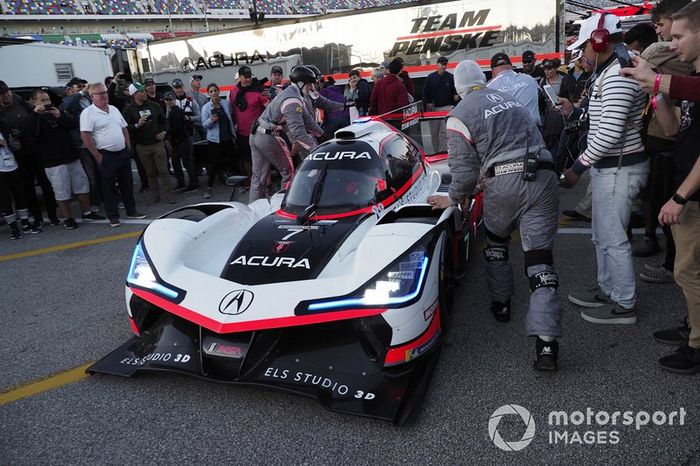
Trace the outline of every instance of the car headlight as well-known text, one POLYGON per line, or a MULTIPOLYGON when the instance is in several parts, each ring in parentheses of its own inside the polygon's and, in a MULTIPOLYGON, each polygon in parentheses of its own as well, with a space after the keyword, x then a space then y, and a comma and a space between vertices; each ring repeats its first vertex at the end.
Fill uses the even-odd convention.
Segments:
POLYGON ((161 283, 148 259, 143 246, 139 241, 134 251, 126 280, 128 284, 148 290, 154 291, 166 297, 174 300, 180 296, 181 292, 173 287, 169 287, 161 283))
POLYGON ((345 297, 313 302, 308 305, 307 310, 313 312, 349 307, 382 306, 390 307, 406 303, 418 297, 425 282, 429 262, 428 251, 425 245, 421 243, 392 263, 388 267, 358 290, 350 295, 345 297))

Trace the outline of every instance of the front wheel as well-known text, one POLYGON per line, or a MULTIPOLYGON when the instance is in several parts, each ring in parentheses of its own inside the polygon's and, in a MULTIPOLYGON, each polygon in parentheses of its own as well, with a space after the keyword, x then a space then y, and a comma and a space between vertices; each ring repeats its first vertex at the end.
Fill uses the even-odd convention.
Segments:
POLYGON ((440 262, 438 292, 439 311, 441 330, 444 335, 447 331, 451 318, 451 311, 453 296, 454 283, 452 278, 454 271, 452 269, 452 247, 450 235, 443 233, 444 241, 442 241, 442 246, 439 252, 440 262))

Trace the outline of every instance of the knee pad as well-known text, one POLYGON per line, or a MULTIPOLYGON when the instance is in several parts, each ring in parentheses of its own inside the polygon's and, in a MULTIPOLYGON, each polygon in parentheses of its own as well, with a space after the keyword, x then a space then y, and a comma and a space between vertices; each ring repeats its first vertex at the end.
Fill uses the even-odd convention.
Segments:
POLYGON ((537 273, 530 277, 528 277, 529 281, 529 287, 531 292, 533 292, 537 289, 543 287, 558 288, 559 283, 558 280, 558 276, 555 271, 543 271, 537 273))
POLYGON ((485 259, 489 262, 502 261, 508 261, 508 248, 503 246, 490 246, 483 249, 485 259))
MULTIPOLYGON (((532 276, 528 276, 530 292, 533 292, 539 288, 545 287, 558 288, 558 277, 555 270, 538 272, 532 276)), ((528 267, 539 265, 553 266, 553 256, 551 250, 532 250, 524 252, 524 262, 526 275, 528 275, 527 271, 528 267)))

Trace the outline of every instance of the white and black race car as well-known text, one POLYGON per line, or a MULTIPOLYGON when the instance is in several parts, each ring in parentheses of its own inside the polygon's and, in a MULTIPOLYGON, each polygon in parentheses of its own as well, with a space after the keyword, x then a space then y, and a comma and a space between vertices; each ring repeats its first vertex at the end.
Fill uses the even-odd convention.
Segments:
POLYGON ((198 204, 178 209, 149 224, 135 248, 126 280, 126 301, 129 320, 135 336, 87 370, 129 377, 140 371, 173 371, 220 382, 262 385, 315 397, 329 410, 368 416, 401 423, 413 412, 426 388, 438 356, 449 313, 450 292, 454 279, 462 272, 481 211, 481 198, 474 198, 469 209, 432 210, 426 197, 446 188, 438 171, 428 163, 420 145, 382 119, 367 118, 337 132, 336 138, 318 146, 299 166, 292 181, 285 191, 247 205, 238 202, 198 204))

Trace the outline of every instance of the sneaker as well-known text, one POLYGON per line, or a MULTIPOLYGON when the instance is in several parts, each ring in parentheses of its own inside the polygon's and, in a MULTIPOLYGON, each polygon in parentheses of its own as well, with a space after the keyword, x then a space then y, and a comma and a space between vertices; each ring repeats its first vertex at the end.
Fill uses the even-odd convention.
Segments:
POLYGON ((40 220, 36 220, 32 223, 30 233, 33 234, 37 234, 42 232, 41 222, 40 220))
POLYGON ((118 209, 123 210, 125 209, 125 207, 123 203, 124 202, 119 202, 118 205, 118 209))
POLYGON ((603 307, 587 309, 581 311, 581 317, 588 322, 600 324, 635 324, 637 321, 637 314, 635 309, 627 309, 623 308, 617 304, 610 304, 603 307))
POLYGON ((94 221, 105 220, 105 217, 102 216, 97 213, 93 212, 88 213, 90 214, 83 214, 81 218, 85 221, 94 221))
POLYGON ((24 232, 29 232, 31 229, 31 225, 29 221, 29 219, 20 219, 21 224, 23 233, 24 232))
POLYGON ((596 287, 584 291, 572 293, 568 295, 568 300, 574 304, 584 307, 597 308, 613 302, 610 298, 603 293, 597 285, 596 287))
POLYGON ((646 270, 640 273, 640 278, 645 281, 651 283, 670 283, 674 282, 674 277, 673 272, 670 271, 663 266, 662 265, 655 268, 646 267, 646 263, 645 265, 646 270))
POLYGON ((60 220, 57 218, 51 218, 49 221, 49 223, 53 226, 57 226, 62 224, 61 220, 60 220))
POLYGON ((504 303, 493 301, 490 306, 490 309, 494 317, 497 322, 505 323, 510 321, 510 315, 511 301, 509 300, 504 303))
POLYGON ((203 196, 204 199, 210 199, 212 196, 212 188, 207 188, 207 189, 204 195, 203 196))
POLYGON ((683 326, 670 329, 657 331, 653 335, 657 342, 668 345, 675 346, 687 345, 690 334, 690 329, 687 323, 687 319, 683 321, 683 326))
POLYGON ((126 215, 126 218, 129 219, 144 219, 148 217, 147 215, 137 211, 135 211, 131 213, 126 215))
POLYGON ((634 257, 648 257, 660 252, 660 248, 657 237, 648 237, 644 236, 644 243, 633 249, 632 253, 634 257))
POLYGON ((547 342, 538 337, 536 339, 536 353, 533 365, 534 369, 541 371, 555 371, 558 369, 557 362, 559 345, 557 341, 547 342))
POLYGON ((78 228, 78 225, 74 218, 67 218, 69 219, 65 219, 63 223, 64 227, 68 230, 70 230, 78 228))
POLYGON ((11 240, 16 240, 22 238, 22 231, 19 226, 17 222, 18 221, 15 221, 9 224, 9 226, 11 231, 11 235, 10 236, 11 240))
POLYGON ((658 362, 663 369, 676 373, 689 375, 700 371, 700 348, 691 348, 686 344, 679 347, 676 352, 670 355, 660 358, 658 362))
POLYGON ((648 262, 644 264, 644 268, 647 270, 652 271, 660 267, 663 267, 663 263, 648 263, 648 262))
POLYGON ((565 216, 571 218, 575 220, 579 220, 587 222, 591 222, 591 218, 588 217, 574 210, 565 210, 561 213, 565 216))
POLYGON ((110 227, 114 228, 116 227, 120 227, 121 225, 120 219, 118 218, 114 218, 109 220, 110 227))
POLYGON ((185 193, 189 193, 198 191, 199 187, 197 186, 189 186, 185 188, 183 192, 185 193))

